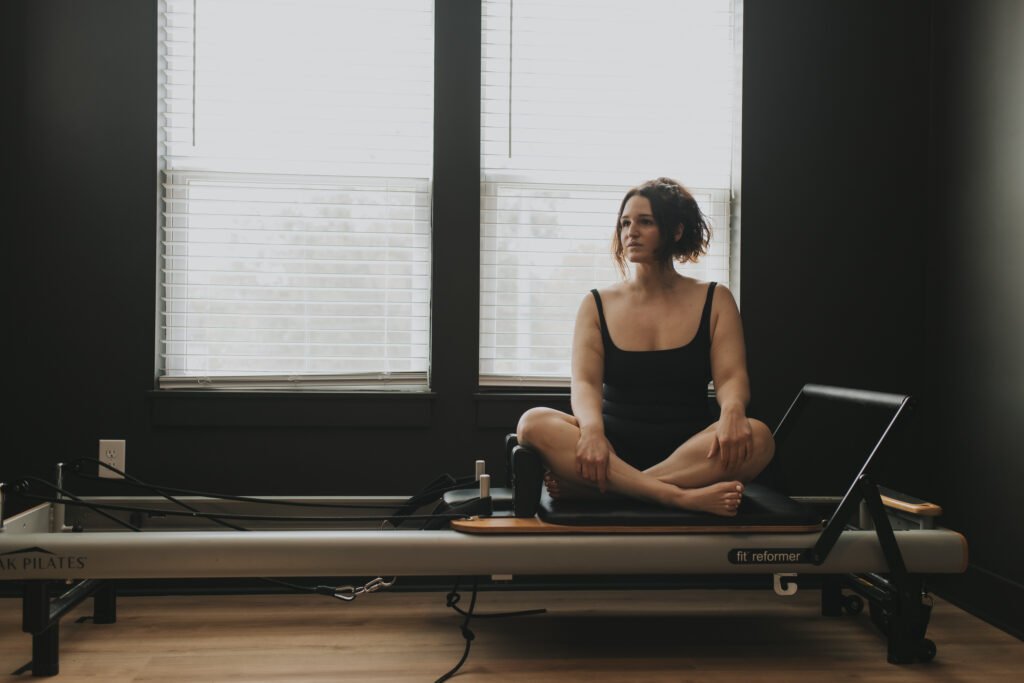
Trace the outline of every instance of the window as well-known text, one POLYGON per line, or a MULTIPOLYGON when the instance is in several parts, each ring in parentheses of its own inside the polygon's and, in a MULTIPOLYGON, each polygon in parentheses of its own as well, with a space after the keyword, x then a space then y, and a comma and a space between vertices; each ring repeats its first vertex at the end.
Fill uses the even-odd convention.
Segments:
MULTIPOLYGON (((480 131, 460 98, 439 128, 434 120, 434 69, 439 83, 470 83, 451 63, 434 63, 433 0, 382 0, 366 3, 325 0, 161 0, 161 140, 162 388, 426 388, 431 330, 431 214, 433 141, 455 124, 480 140, 480 257, 479 359, 463 354, 484 385, 566 385, 574 311, 586 290, 617 279, 609 252, 615 212, 625 188, 656 175, 676 176, 694 192, 715 228, 710 255, 684 269, 701 278, 736 284, 738 141, 739 0, 486 0, 482 1, 480 131)), ((475 25, 471 33, 453 31, 452 42, 477 46, 475 25)), ((456 6, 461 14, 477 11, 471 2, 456 6)), ((470 231, 461 219, 446 229, 470 231)))
POLYGON ((482 34, 480 382, 484 385, 568 385, 572 325, 581 298, 588 290, 619 279, 609 252, 618 205, 628 187, 655 176, 674 176, 690 188, 714 227, 713 241, 707 257, 679 269, 694 277, 730 284, 730 245, 737 237, 731 207, 734 194, 734 140, 738 138, 738 17, 732 0, 642 0, 626 3, 609 0, 484 0, 482 34))
POLYGON ((162 0, 161 5, 161 135, 163 330, 161 388, 206 386, 242 388, 426 386, 429 330, 430 191, 433 103, 433 3, 429 0, 388 0, 363 4, 325 0, 162 0))

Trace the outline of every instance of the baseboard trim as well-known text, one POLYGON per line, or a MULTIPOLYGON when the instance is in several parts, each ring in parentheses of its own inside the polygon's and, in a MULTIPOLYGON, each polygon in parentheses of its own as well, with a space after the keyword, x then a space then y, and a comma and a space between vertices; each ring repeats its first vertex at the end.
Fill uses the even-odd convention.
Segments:
POLYGON ((1024 640, 1024 586, 1016 582, 977 565, 969 564, 965 573, 961 575, 946 575, 934 578, 932 586, 936 595, 975 616, 1019 639, 1024 640))

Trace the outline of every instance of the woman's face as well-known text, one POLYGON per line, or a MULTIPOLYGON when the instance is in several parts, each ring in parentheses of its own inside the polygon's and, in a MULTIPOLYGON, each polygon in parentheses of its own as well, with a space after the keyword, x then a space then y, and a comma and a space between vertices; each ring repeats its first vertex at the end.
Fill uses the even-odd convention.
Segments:
POLYGON ((660 242, 660 234, 658 226, 655 221, 649 199, 637 193, 628 199, 621 214, 619 228, 619 237, 626 260, 635 263, 652 263, 658 260, 657 255, 660 242))

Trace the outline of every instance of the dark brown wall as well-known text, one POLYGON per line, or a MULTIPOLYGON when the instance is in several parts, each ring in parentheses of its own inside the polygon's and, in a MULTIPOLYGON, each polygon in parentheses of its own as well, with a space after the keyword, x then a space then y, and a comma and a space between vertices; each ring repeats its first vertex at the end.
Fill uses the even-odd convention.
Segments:
MULTIPOLYGON (((924 340, 925 264, 919 244, 926 227, 929 94, 929 3, 766 1, 745 3, 742 213, 742 304, 754 398, 750 410, 774 424, 803 383, 820 383, 923 396, 924 375, 921 357, 924 340)), ((895 486, 921 490, 920 477, 910 477, 922 455, 913 429, 906 454, 887 470, 895 486)), ((824 453, 842 444, 846 435, 824 434, 820 441, 824 453)), ((928 401, 920 401, 918 411, 929 410, 928 401)))
MULTIPOLYGON (((1018 634, 1024 632, 1024 563, 1020 560, 1024 536, 1012 506, 1024 466, 1024 452, 1015 436, 1024 406, 1024 344, 1022 250, 1024 178, 1021 123, 1024 119, 1024 6, 1011 0, 978 2, 749 1, 745 2, 744 79, 742 298, 755 400, 751 408, 775 421, 785 407, 786 398, 807 381, 913 394, 917 400, 916 417, 885 470, 887 484, 943 504, 946 524, 966 534, 972 551, 969 572, 939 583, 943 595, 1018 634)), ((848 436, 845 430, 822 439, 820 455, 826 461, 848 436)))
MULTIPOLYGON (((967 533, 972 549, 971 572, 943 583, 946 595, 1008 628, 1024 631, 1021 619, 1021 531, 1010 506, 1023 462, 1015 430, 1022 404, 1020 291, 1020 203, 1021 35, 1020 5, 1012 1, 746 0, 744 45, 742 301, 755 399, 750 413, 773 424, 803 382, 833 383, 916 395, 918 412, 887 482, 945 505, 948 524, 967 533)), ((25 472, 49 476, 56 461, 95 456, 98 438, 126 438, 131 472, 164 483, 258 494, 405 493, 440 471, 464 472, 478 456, 499 467, 501 437, 522 409, 542 399, 478 395, 475 385, 476 320, 476 272, 476 184, 476 40, 479 18, 462 3, 438 1, 438 61, 464 66, 438 82, 438 148, 451 151, 435 166, 434 393, 427 397, 271 396, 166 396, 153 394, 157 247, 156 114, 157 95, 156 3, 130 0, 4 2, 4 73, 16 94, 2 105, 14 133, 3 147, 5 166, 18 170, 11 206, 21 229, 8 258, 11 389, 17 403, 7 416, 13 438, 0 461, 0 481, 25 472)), ((822 467, 834 469, 823 447, 822 467)))
POLYGON ((942 492, 947 524, 964 532, 971 543, 972 565, 963 580, 943 582, 942 593, 994 622, 1009 625, 1019 636, 1024 630, 1024 515, 1014 508, 1024 476, 1024 448, 1020 436, 1024 405, 1024 110, 1024 4, 1014 0, 946 1, 935 4, 933 60, 934 69, 933 221, 924 238, 929 270, 927 371, 930 392, 942 410, 929 425, 928 456, 943 461, 942 492))

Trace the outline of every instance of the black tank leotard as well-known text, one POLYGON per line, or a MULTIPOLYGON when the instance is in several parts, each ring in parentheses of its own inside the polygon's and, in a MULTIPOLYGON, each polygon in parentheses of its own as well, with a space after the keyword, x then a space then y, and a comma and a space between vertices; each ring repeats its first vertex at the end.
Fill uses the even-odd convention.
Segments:
POLYGON ((673 349, 649 351, 625 351, 614 345, 609 332, 598 290, 592 290, 599 316, 604 352, 603 402, 602 409, 606 436, 620 458, 640 469, 645 469, 667 458, 676 448, 713 421, 709 410, 707 390, 711 377, 710 352, 710 319, 715 282, 710 282, 696 336, 687 344, 673 349))

